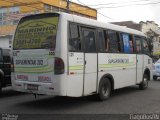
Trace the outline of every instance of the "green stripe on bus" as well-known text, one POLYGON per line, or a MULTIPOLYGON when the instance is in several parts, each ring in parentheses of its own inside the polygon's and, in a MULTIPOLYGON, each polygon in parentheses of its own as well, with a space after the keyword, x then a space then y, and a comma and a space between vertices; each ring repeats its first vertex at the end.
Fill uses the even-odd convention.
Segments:
POLYGON ((83 70, 84 68, 84 66, 82 65, 78 65, 76 66, 69 66, 69 70, 83 70))
POLYGON ((135 65, 137 64, 100 64, 99 67, 102 68, 107 68, 120 67, 124 67, 122 66, 128 67, 126 66, 130 67, 135 65))
POLYGON ((43 72, 50 71, 54 71, 54 69, 35 69, 33 70, 29 69, 31 70, 27 69, 29 70, 23 69, 15 69, 16 72, 43 72))
POLYGON ((40 72, 53 71, 54 69, 55 68, 48 66, 44 66, 46 67, 21 67, 17 68, 16 66, 15 71, 18 72, 35 72, 39 71, 40 72))
POLYGON ((37 67, 33 66, 35 67, 25 66, 22 67, 16 66, 16 68, 26 68, 24 69, 31 68, 43 68, 49 65, 43 65, 41 66, 35 66, 37 67))
POLYGON ((52 69, 51 71, 47 71, 39 72, 41 71, 37 72, 29 72, 19 71, 15 71, 15 73, 23 73, 36 74, 49 73, 53 72, 54 74, 54 71, 52 69))

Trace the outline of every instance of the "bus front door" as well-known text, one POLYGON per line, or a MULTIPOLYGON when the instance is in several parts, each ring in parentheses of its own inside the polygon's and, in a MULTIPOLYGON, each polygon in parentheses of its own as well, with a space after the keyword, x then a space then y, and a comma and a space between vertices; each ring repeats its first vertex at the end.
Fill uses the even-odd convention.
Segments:
POLYGON ((84 44, 84 51, 85 49, 84 58, 84 63, 85 65, 84 72, 83 89, 83 94, 85 95, 90 94, 94 92, 96 92, 97 78, 97 60, 96 43, 96 38, 95 33, 96 33, 95 29, 83 28, 82 29, 82 33, 84 44))
POLYGON ((137 83, 140 83, 142 81, 143 77, 143 68, 144 60, 142 52, 142 39, 140 37, 136 36, 135 37, 136 46, 137 58, 137 83))

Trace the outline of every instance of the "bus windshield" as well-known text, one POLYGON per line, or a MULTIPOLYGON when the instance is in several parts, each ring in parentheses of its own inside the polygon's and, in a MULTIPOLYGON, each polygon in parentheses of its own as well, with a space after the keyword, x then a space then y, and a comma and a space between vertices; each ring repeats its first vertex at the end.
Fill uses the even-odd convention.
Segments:
POLYGON ((53 13, 51 14, 47 13, 49 14, 34 15, 27 17, 22 18, 19 23, 16 30, 13 45, 13 49, 53 49, 54 51, 55 47, 56 41, 56 36, 58 25, 59 14, 53 13))

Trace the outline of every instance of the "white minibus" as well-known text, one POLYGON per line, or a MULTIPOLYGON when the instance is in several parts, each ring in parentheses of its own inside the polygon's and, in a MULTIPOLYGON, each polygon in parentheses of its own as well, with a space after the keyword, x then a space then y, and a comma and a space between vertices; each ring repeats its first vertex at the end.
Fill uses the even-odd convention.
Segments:
POLYGON ((12 85, 14 90, 28 93, 61 96, 67 96, 78 97, 96 94, 99 99, 102 100, 109 98, 111 91, 117 89, 133 85, 139 85, 140 90, 148 87, 148 81, 152 79, 152 60, 150 56, 150 48, 146 37, 142 32, 128 28, 107 23, 103 23, 90 19, 65 13, 43 13, 41 14, 31 15, 22 18, 19 23, 15 32, 13 44, 13 57, 12 80, 12 85))

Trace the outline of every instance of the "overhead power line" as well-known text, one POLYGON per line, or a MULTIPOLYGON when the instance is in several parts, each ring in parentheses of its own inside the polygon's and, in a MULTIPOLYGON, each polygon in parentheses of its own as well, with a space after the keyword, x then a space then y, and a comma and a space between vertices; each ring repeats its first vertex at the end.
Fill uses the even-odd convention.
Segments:
POLYGON ((99 12, 97 13, 111 20, 115 20, 114 19, 107 16, 99 12))
POLYGON ((101 7, 95 9, 98 9, 111 8, 118 8, 123 7, 134 6, 138 6, 151 5, 156 5, 160 3, 160 2, 153 2, 151 3, 138 4, 134 4, 122 5, 116 6, 112 6, 106 7, 108 6, 105 7, 101 7))
MULTIPOLYGON (((87 6, 93 7, 91 6, 95 7, 93 6, 102 6, 113 5, 120 4, 133 3, 138 2, 136 3, 145 2, 149 2, 149 1, 153 2, 153 0, 135 0, 137 1, 132 1, 124 2, 120 2, 114 3, 116 2, 112 3, 108 3, 104 4, 105 3, 101 4, 92 4, 88 5, 90 4, 84 4, 87 6)), ((81 1, 77 0, 79 3, 83 4, 81 1)))
MULTIPOLYGON (((114 20, 114 19, 107 16, 97 11, 98 14, 103 15, 101 16, 108 18, 106 19, 114 20)), ((87 7, 89 7, 83 3, 79 0, 77 0, 79 3, 87 7)))
POLYGON ((119 3, 121 2, 117 3, 112 3, 102 4, 88 5, 83 3, 79 0, 76 0, 81 4, 89 7, 93 7, 98 10, 98 9, 111 8, 118 8, 122 7, 135 6, 151 5, 156 5, 160 3, 159 1, 147 0, 139 0, 133 1, 123 2, 119 3), (143 2, 148 2, 146 3, 141 3, 143 2), (99 7, 100 6, 102 7, 99 7))

